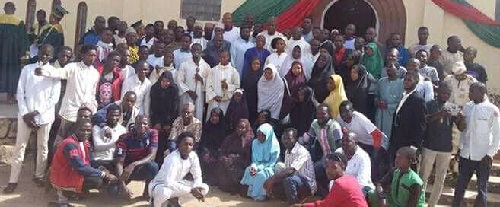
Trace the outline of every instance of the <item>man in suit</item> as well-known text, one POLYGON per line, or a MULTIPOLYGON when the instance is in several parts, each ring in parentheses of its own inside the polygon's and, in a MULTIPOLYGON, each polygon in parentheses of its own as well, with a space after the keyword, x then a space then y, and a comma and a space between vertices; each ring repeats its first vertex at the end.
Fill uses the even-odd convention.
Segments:
POLYGON ((415 147, 420 151, 422 144, 426 125, 425 116, 427 114, 424 99, 417 93, 415 93, 417 85, 419 81, 419 74, 415 71, 408 71, 405 76, 403 84, 405 91, 401 100, 397 108, 393 118, 392 130, 389 149, 390 153, 391 162, 394 162, 396 151, 400 148, 406 146, 411 146, 415 147))

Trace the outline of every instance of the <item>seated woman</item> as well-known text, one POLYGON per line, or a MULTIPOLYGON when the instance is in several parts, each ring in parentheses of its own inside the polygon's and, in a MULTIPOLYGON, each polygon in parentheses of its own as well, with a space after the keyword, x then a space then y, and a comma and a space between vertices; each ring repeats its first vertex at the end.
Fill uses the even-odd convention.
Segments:
POLYGON ((416 206, 420 207, 424 206, 425 200, 425 193, 422 187, 423 181, 416 172, 411 169, 411 165, 416 162, 417 157, 415 148, 409 147, 401 147, 396 153, 395 164, 395 168, 386 175, 377 185, 377 192, 381 200, 380 205, 383 206, 416 206))
POLYGON ((249 112, 245 95, 244 89, 236 89, 232 97, 227 110, 226 112, 226 116, 225 116, 229 126, 229 130, 232 132, 236 129, 240 119, 249 119, 249 112))
POLYGON ((329 92, 329 96, 325 99, 323 103, 327 104, 330 108, 331 114, 333 119, 336 119, 339 114, 339 107, 342 101, 348 100, 347 99, 347 98, 343 84, 343 81, 340 75, 331 75, 329 81, 327 82, 325 87, 326 87, 329 92))
POLYGON ((297 207, 369 207, 355 177, 353 177, 350 175, 346 174, 347 159, 345 155, 335 152, 335 153, 327 155, 325 163, 325 167, 328 178, 334 181, 334 183, 329 193, 324 200, 319 200, 314 202, 301 204, 296 204, 292 206, 297 207))
POLYGON ((225 138, 219 150, 219 155, 218 159, 219 161, 217 169, 217 176, 219 181, 218 185, 221 190, 232 194, 236 194, 240 192, 241 188, 240 180, 242 179, 244 173, 245 167, 250 164, 251 154, 251 144, 254 137, 255 136, 248 120, 246 119, 240 119, 234 132, 225 138))
POLYGON ((348 160, 346 168, 346 174, 350 175, 356 178, 362 190, 364 195, 365 195, 372 190, 374 190, 374 185, 371 180, 371 161, 369 155, 362 148, 357 145, 357 135, 353 132, 344 133, 341 142, 341 148, 336 149, 336 153, 340 153, 345 155, 348 160))
POLYGON ((314 119, 316 112, 316 106, 319 104, 314 97, 314 93, 312 89, 308 86, 304 86, 299 89, 297 96, 297 102, 294 104, 290 113, 290 120, 292 127, 296 128, 298 132, 298 137, 303 136, 304 133, 308 131, 314 119))
POLYGON ((209 120, 202 126, 202 133, 201 137, 199 150, 199 154, 201 158, 200 162, 203 174, 204 180, 207 184, 212 185, 217 185, 218 181, 216 174, 219 147, 226 136, 227 128, 223 112, 220 108, 215 108, 211 110, 209 120))
POLYGON ((269 124, 265 123, 260 126, 257 131, 257 139, 254 139, 252 143, 252 164, 246 168, 244 172, 244 175, 240 183, 249 187, 248 188, 246 195, 257 201, 264 201, 266 198, 266 192, 263 185, 266 179, 270 178, 274 173, 274 168, 279 157, 280 147, 277 139, 274 133, 273 127, 269 124))

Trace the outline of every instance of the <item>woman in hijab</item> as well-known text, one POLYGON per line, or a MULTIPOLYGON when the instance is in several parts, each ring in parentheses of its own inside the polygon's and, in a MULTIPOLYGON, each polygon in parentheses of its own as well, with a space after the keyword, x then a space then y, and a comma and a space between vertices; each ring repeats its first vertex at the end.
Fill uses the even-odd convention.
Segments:
POLYGON ((334 74, 332 62, 332 58, 329 54, 325 53, 321 53, 316 62, 312 71, 311 76, 307 84, 309 86, 313 89, 315 96, 316 100, 320 103, 324 101, 327 96, 329 95, 329 91, 327 90, 325 86, 329 80, 330 75, 334 74))
POLYGON ((227 110, 226 113, 226 119, 228 123, 228 127, 230 132, 232 132, 235 130, 240 119, 248 119, 249 115, 247 103, 246 98, 245 98, 243 89, 236 89, 232 97, 227 110))
POLYGON ((296 61, 291 64, 291 67, 288 72, 285 76, 286 86, 286 90, 284 95, 283 100, 282 108, 280 112, 280 119, 284 118, 289 114, 298 98, 298 92, 300 88, 306 84, 306 79, 303 68, 302 63, 298 61, 296 61))
POLYGON ((306 78, 310 77, 312 67, 312 63, 304 58, 303 59, 302 52, 302 48, 298 45, 293 48, 292 53, 288 55, 281 66, 281 68, 279 71, 280 77, 285 77, 290 71, 294 62, 299 62, 301 63, 303 72, 306 78))
POLYGON ((251 62, 251 70, 245 71, 244 73, 244 77, 241 81, 241 87, 244 89, 245 93, 244 95, 247 102, 249 117, 249 121, 254 124, 258 111, 257 109, 258 105, 258 95, 257 88, 258 82, 262 75, 263 71, 261 68, 261 60, 256 56, 251 62))
POLYGON ((240 181, 243 176, 245 168, 250 164, 251 156, 251 144, 254 137, 255 136, 251 127, 250 122, 246 119, 241 119, 236 126, 236 130, 225 138, 219 149, 219 159, 217 170, 217 176, 219 181, 218 185, 221 190, 233 194, 239 193, 242 188, 240 181))
POLYGON ((223 111, 217 107, 212 109, 208 121, 203 125, 202 130, 202 134, 200 144, 200 163, 205 181, 204 182, 210 185, 217 185, 218 182, 216 174, 218 155, 218 151, 223 141, 227 134, 227 125, 225 121, 223 111))
POLYGON ((150 107, 150 122, 154 128, 158 130, 159 139, 158 140, 158 152, 156 158, 157 161, 163 162, 163 154, 167 147, 167 139, 170 133, 170 128, 174 120, 178 117, 179 113, 179 105, 180 101, 179 94, 179 90, 177 86, 174 82, 174 79, 172 75, 169 71, 165 71, 158 80, 151 88, 150 95, 151 100, 150 107))
POLYGON ((339 107, 341 103, 342 102, 346 100, 347 100, 347 98, 343 84, 342 78, 338 75, 331 75, 329 80, 326 85, 327 90, 331 92, 330 93, 329 96, 325 99, 324 103, 328 105, 330 109, 331 113, 333 119, 336 119, 339 113, 339 107))
POLYGON ((262 201, 266 199, 266 193, 263 187, 264 182, 274 174, 274 169, 275 165, 278 160, 280 151, 280 147, 272 126, 266 123, 261 125, 258 129, 256 133, 257 138, 252 141, 252 160, 251 165, 246 168, 244 172, 244 175, 240 183, 249 187, 248 188, 246 195, 257 201, 262 201))
POLYGON ((376 43, 370 42, 372 43, 368 43, 365 47, 365 52, 361 59, 361 64, 364 65, 368 73, 372 75, 378 81, 381 77, 381 71, 383 67, 383 58, 380 52, 376 43))
POLYGON ((271 111, 271 117, 277 120, 279 119, 280 111, 282 106, 282 102, 285 90, 285 85, 283 79, 280 77, 276 68, 273 64, 269 64, 264 68, 264 73, 261 77, 258 82, 257 89, 258 94, 257 98, 258 102, 258 108, 257 106, 258 111, 267 110, 271 111))
POLYGON ((354 65, 350 70, 350 74, 346 80, 344 80, 346 93, 347 97, 352 103, 355 110, 363 114, 367 114, 367 92, 370 83, 368 79, 366 70, 363 65, 354 65))
POLYGON ((297 94, 298 99, 294 104, 292 109, 290 113, 290 118, 291 124, 293 128, 297 129, 298 133, 298 136, 300 136, 309 130, 311 124, 315 117, 316 112, 316 108, 318 104, 314 97, 314 92, 310 87, 306 86, 302 86, 299 90, 297 94))

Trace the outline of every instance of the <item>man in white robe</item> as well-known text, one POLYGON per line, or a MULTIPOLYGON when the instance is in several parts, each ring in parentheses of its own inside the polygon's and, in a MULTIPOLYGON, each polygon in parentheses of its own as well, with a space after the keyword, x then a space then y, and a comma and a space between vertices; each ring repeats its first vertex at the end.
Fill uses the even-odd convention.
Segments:
POLYGON ((232 17, 231 13, 224 13, 222 21, 224 25, 224 32, 223 36, 225 41, 227 41, 231 43, 238 39, 240 36, 240 28, 233 25, 232 17))
POLYGON ((190 50, 192 39, 190 35, 188 34, 186 34, 182 36, 181 41, 181 48, 174 51, 174 60, 175 68, 179 69, 182 63, 183 63, 191 59, 192 59, 192 54, 190 50))
POLYGON ((297 46, 301 47, 302 57, 305 57, 306 55, 311 53, 311 48, 309 43, 301 36, 302 34, 301 28, 299 27, 295 27, 292 31, 292 37, 287 43, 286 53, 288 54, 292 54, 292 51, 295 46, 297 46))
POLYGON ((246 27, 242 27, 240 31, 240 38, 235 41, 231 43, 230 55, 231 59, 231 65, 237 70, 239 74, 241 74, 244 66, 245 52, 249 49, 255 47, 255 43, 250 40, 250 36, 251 32, 250 28, 246 27))
POLYGON ((280 38, 286 39, 284 35, 277 31, 276 32, 277 23, 276 19, 274 17, 269 19, 267 25, 268 25, 267 30, 262 31, 258 36, 261 35, 265 37, 266 41, 265 49, 269 50, 271 53, 273 50, 271 44, 272 40, 277 37, 282 37, 280 38))
POLYGON ((146 76, 147 71, 149 71, 149 65, 146 61, 142 61, 137 64, 136 69, 136 74, 130 77, 124 81, 122 89, 122 98, 129 91, 134 91, 136 95, 136 99, 135 106, 139 108, 139 113, 145 115, 149 118, 150 95, 150 91, 152 84, 146 76))
POLYGON ((205 81, 211 68, 201 57, 201 51, 202 53, 201 45, 194 43, 191 47, 192 58, 185 62, 181 64, 179 69, 177 73, 177 79, 180 91, 180 95, 181 105, 188 103, 193 103, 195 106, 195 117, 200 120, 203 120, 203 114, 205 94, 205 81))
POLYGON ((234 92, 240 85, 240 78, 239 74, 234 67, 231 66, 229 62, 229 51, 222 51, 219 56, 220 63, 209 71, 206 84, 206 99, 208 104, 207 113, 206 119, 208 120, 210 116, 210 113, 213 108, 219 107, 225 114, 228 107, 231 99, 234 92))
POLYGON ((166 206, 178 206, 192 199, 197 199, 200 201, 205 201, 205 197, 209 190, 209 186, 202 182, 202 173, 199 158, 193 149, 194 141, 194 135, 190 132, 183 132, 177 138, 178 149, 168 155, 165 159, 157 175, 150 183, 148 187, 149 195, 151 194, 153 206, 157 207, 166 206), (192 176, 192 180, 184 179, 189 172, 192 176))

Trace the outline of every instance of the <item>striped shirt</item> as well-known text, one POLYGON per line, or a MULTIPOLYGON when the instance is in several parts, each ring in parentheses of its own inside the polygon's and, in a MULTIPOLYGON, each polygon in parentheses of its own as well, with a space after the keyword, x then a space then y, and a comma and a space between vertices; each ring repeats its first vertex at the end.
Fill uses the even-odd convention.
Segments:
POLYGON ((304 147, 298 143, 295 143, 295 146, 289 151, 285 151, 285 167, 287 168, 291 167, 295 169, 300 177, 302 177, 306 179, 309 186, 313 195, 316 191, 316 182, 315 177, 314 166, 309 151, 304 147))

